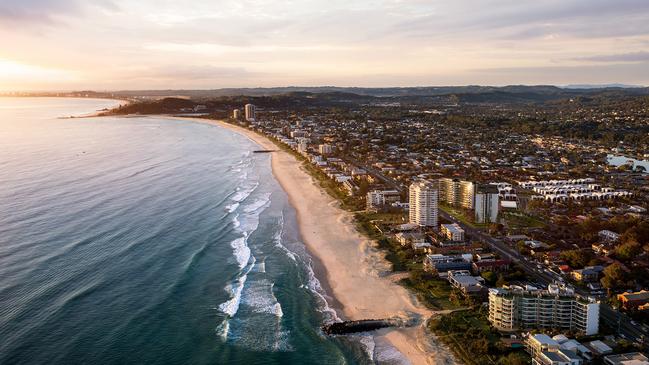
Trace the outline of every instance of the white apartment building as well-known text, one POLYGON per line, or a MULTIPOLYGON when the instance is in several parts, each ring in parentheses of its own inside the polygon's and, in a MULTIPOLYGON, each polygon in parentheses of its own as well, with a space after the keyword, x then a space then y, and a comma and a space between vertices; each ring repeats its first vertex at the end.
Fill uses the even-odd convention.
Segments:
POLYGON ((252 104, 246 104, 245 107, 245 117, 246 121, 255 121, 256 117, 256 109, 254 105, 252 104))
POLYGON ((297 145, 297 151, 302 154, 306 154, 308 150, 308 146, 309 140, 308 138, 301 137, 296 139, 297 145))
POLYGON ((239 109, 234 109, 233 112, 233 119, 237 120, 241 119, 241 110, 239 109))
POLYGON ((421 226, 437 227, 438 223, 438 191, 436 185, 428 181, 419 181, 411 185, 409 189, 409 222, 421 226))
POLYGON ((599 303, 592 299, 576 296, 573 290, 553 284, 550 284, 547 290, 539 290, 535 288, 524 288, 518 287, 490 289, 489 298, 489 321, 496 328, 503 331, 538 329, 560 329, 580 332, 586 335, 597 334, 599 329, 599 303))
POLYGON ((496 223, 498 219, 499 208, 500 204, 500 197, 498 191, 492 192, 487 190, 483 192, 482 191, 475 194, 475 219, 476 223, 496 223))
POLYGON ((465 237, 465 231, 456 223, 451 224, 441 224, 441 232, 444 237, 449 240, 453 241, 460 242, 464 241, 465 237))
POLYGON ((328 155, 332 154, 334 150, 333 146, 332 146, 328 144, 323 144, 319 145, 319 153, 322 155, 328 155))
POLYGON ((369 210, 376 209, 386 204, 385 196, 382 191, 378 190, 374 190, 367 193, 366 200, 366 208, 369 210))

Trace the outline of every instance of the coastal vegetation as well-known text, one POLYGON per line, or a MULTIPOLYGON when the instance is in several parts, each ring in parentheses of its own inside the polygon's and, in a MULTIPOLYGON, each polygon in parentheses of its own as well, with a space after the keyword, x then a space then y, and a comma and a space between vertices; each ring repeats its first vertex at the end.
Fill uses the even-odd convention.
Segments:
POLYGON ((428 322, 428 328, 434 333, 445 343, 451 347, 464 364, 473 365, 493 364, 498 365, 508 365, 529 364, 531 360, 520 348, 514 348, 502 341, 499 333, 491 327, 486 318, 486 308, 478 306, 452 312, 446 315, 435 317, 428 322))

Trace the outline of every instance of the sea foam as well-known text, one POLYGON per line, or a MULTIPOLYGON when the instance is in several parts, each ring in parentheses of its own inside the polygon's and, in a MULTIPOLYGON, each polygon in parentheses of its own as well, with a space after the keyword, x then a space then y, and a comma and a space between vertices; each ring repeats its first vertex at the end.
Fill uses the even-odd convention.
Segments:
POLYGON ((231 242, 231 246, 233 249, 235 258, 241 269, 243 269, 247 265, 251 255, 251 249, 247 246, 246 237, 241 237, 236 239, 231 242))

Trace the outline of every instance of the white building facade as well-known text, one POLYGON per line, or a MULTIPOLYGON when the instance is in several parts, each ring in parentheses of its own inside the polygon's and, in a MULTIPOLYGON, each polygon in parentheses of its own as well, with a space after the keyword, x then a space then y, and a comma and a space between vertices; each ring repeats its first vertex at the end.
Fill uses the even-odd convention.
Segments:
POLYGON ((436 185, 428 181, 419 181, 411 185, 409 189, 409 222, 418 226, 431 227, 437 227, 438 223, 438 191, 436 185))
POLYGON ((333 146, 332 146, 328 144, 323 144, 319 145, 319 153, 322 155, 328 155, 332 154, 334 150, 333 146))
POLYGON ((248 121, 255 121, 256 119, 256 109, 254 105, 252 104, 246 104, 245 107, 245 119, 248 121))
POLYGON ((500 200, 498 193, 480 192, 475 195, 475 223, 496 223, 498 219, 500 200))
POLYGON ((489 295, 489 321, 496 328, 503 331, 538 329, 555 329, 576 331, 588 335, 598 334, 599 328, 599 303, 592 299, 575 296, 574 291, 552 284, 548 286, 548 290, 526 289, 520 287, 491 289, 489 295))

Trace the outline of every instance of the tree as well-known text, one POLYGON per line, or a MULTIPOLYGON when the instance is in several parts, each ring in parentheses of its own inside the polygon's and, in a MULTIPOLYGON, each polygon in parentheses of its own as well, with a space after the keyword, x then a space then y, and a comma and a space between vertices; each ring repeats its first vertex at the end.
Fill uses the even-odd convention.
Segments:
POLYGON ((496 287, 502 287, 508 285, 508 283, 504 276, 501 274, 498 275, 498 279, 496 282, 496 287))
POLYGON ((616 248, 615 253, 618 258, 623 261, 629 261, 638 255, 642 252, 642 247, 637 241, 633 240, 629 240, 628 242, 621 245, 616 248))
POLYGON ((588 265, 592 258, 592 254, 588 251, 576 250, 569 250, 561 253, 560 257, 564 260, 573 268, 579 269, 584 267, 584 266, 588 265))
POLYGON ((491 285, 494 285, 498 279, 497 275, 494 272, 490 271, 486 271, 482 273, 481 272, 481 276, 486 282, 487 283, 491 285))
POLYGON ((530 360, 529 358, 519 352, 513 352, 502 358, 499 362, 500 365, 524 365, 529 364, 530 360))
POLYGON ((604 275, 601 281, 602 285, 606 288, 612 290, 623 288, 626 284, 626 280, 627 274, 619 263, 613 263, 604 269, 603 274, 604 275))

